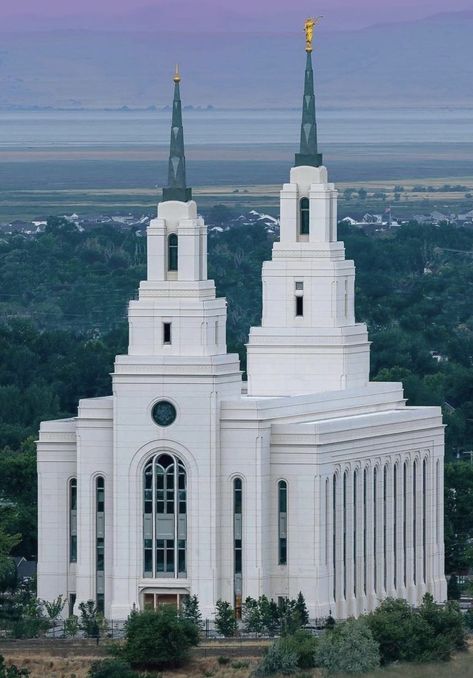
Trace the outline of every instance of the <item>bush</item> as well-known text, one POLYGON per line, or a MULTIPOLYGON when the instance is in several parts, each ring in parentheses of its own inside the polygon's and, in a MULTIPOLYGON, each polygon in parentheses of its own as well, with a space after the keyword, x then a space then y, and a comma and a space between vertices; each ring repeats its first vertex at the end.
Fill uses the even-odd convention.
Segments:
POLYGON ((360 620, 351 620, 337 624, 334 629, 325 633, 317 643, 314 657, 316 666, 326 669, 329 674, 340 673, 365 673, 376 669, 380 665, 379 647, 365 621, 360 620))
POLYGON ((4 657, 0 654, 0 678, 15 678, 26 677, 30 676, 30 672, 25 668, 20 669, 15 665, 10 665, 7 667, 5 663, 4 657))
POLYGON ((89 678, 139 678, 141 675, 132 670, 129 664, 119 659, 106 659, 98 661, 92 663, 88 673, 89 678))
POLYGON ((126 624, 125 643, 120 652, 121 656, 133 666, 152 668, 176 667, 184 663, 188 658, 190 648, 197 645, 199 641, 199 631, 195 624, 185 619, 180 618, 176 609, 170 606, 164 606, 156 610, 148 610, 132 613, 126 624))
POLYGON ((395 661, 422 662, 449 660, 453 651, 465 649, 465 622, 457 603, 451 601, 443 608, 435 604, 431 595, 427 593, 419 610, 413 610, 405 600, 386 599, 377 609, 365 618, 380 648, 381 664, 388 664, 395 661))
POLYGON ((222 666, 227 665, 230 663, 230 658, 226 656, 219 656, 217 659, 218 663, 222 666))
POLYGON ((291 635, 281 638, 280 642, 287 652, 294 652, 297 656, 297 666, 302 669, 313 668, 315 665, 314 656, 317 644, 317 638, 313 636, 310 632, 300 629, 291 635))
POLYGON ((256 676, 265 676, 280 673, 284 675, 289 675, 297 672, 298 664, 298 657, 296 652, 288 648, 285 643, 285 639, 278 639, 271 645, 254 672, 256 676))
POLYGON ((216 609, 215 624, 217 631, 226 637, 229 637, 235 635, 237 628, 237 623, 234 611, 228 602, 219 599, 216 604, 216 609))

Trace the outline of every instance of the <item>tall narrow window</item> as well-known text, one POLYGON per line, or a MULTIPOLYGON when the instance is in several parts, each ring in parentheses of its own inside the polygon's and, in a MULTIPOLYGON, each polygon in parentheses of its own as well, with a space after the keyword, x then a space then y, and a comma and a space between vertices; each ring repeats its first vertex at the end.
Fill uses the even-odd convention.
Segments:
POLYGON ((365 468, 363 472, 363 592, 366 596, 367 586, 367 519, 367 469, 365 468))
POLYGON ((177 234, 173 233, 168 236, 168 271, 178 271, 178 238, 177 234))
POLYGON ((393 571, 394 589, 397 590, 397 528, 398 526, 397 513, 398 501, 397 503, 398 473, 398 464, 395 464, 393 470, 393 571))
POLYGON ((155 456, 146 466, 144 472, 143 539, 144 577, 181 578, 186 577, 187 505, 186 472, 183 463, 171 454, 166 453, 155 456))
POLYGON ((69 560, 72 564, 77 562, 77 479, 74 478, 69 481, 69 560))
POLYGON ((243 486, 241 478, 235 478, 233 482, 233 525, 234 547, 234 603, 235 615, 237 619, 241 619, 242 605, 242 515, 243 493, 243 486))
POLYGON ((387 466, 385 463, 383 473, 383 586, 385 592, 387 588, 387 466))
POLYGON ((282 480, 278 484, 278 511, 279 515, 278 526, 278 559, 279 565, 287 565, 287 482, 282 480))
POLYGON ((304 313, 304 300, 303 296, 304 292, 304 285, 303 281, 295 281, 295 313, 296 317, 302 317, 304 313))
POLYGON ((300 235, 309 235, 310 211, 310 205, 308 197, 303 197, 300 201, 300 235))
POLYGON ((342 524, 342 548, 343 570, 343 597, 346 598, 347 576, 347 560, 346 556, 347 544, 347 471, 345 471, 343 476, 342 499, 343 503, 342 524))
POLYGON ((171 323, 169 322, 164 322, 163 325, 163 344, 171 344, 172 337, 171 332, 171 323))
POLYGON ((426 545, 427 547, 426 540, 426 490, 427 492, 426 484, 427 480, 426 475, 426 459, 424 459, 422 466, 422 547, 423 569, 423 581, 425 584, 426 578, 426 545))
POLYGON ((417 521, 417 486, 417 459, 413 464, 413 475, 412 490, 413 512, 412 520, 413 522, 413 581, 415 585, 417 582, 417 528, 418 530, 417 521))
POLYGON ((377 542, 377 470, 378 469, 374 468, 373 473, 373 558, 374 580, 374 590, 377 594, 378 580, 378 565, 377 542))
POLYGON ((336 509, 337 478, 335 473, 333 476, 332 503, 332 522, 333 526, 332 541, 332 552, 333 574, 333 597, 336 601, 337 593, 337 576, 338 570, 336 556, 337 558, 336 547, 337 521, 336 509))
POLYGON ((358 518, 357 509, 357 492, 358 470, 355 470, 353 476, 353 593, 356 598, 357 592, 357 522, 358 518))
POLYGON ((402 551, 403 565, 403 583, 405 588, 407 581, 407 462, 404 462, 403 467, 403 547, 402 551))
POLYGON ((105 565, 105 554, 104 550, 105 544, 105 485, 103 476, 96 479, 96 603, 98 611, 104 614, 104 605, 105 583, 104 579, 105 565))
POLYGON ((329 559, 330 542, 329 525, 329 510, 330 506, 329 495, 329 479, 327 478, 325 482, 325 564, 328 565, 329 559))

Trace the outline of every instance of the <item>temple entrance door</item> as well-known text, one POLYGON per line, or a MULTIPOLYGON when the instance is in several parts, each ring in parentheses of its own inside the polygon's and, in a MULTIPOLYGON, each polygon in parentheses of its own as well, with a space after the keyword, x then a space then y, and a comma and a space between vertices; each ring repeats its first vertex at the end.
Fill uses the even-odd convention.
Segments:
POLYGON ((152 592, 148 591, 148 592, 143 593, 143 609, 157 609, 164 605, 170 605, 178 609, 179 609, 181 601, 185 594, 179 594, 152 592))

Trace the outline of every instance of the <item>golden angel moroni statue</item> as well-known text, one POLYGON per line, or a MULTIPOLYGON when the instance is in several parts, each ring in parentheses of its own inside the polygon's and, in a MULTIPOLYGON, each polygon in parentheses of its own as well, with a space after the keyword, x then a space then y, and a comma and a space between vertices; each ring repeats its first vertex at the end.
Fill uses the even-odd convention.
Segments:
POLYGON ((304 24, 306 39, 306 52, 312 52, 312 48, 313 36, 314 27, 319 24, 322 18, 321 16, 313 18, 309 18, 305 20, 305 26, 304 24))

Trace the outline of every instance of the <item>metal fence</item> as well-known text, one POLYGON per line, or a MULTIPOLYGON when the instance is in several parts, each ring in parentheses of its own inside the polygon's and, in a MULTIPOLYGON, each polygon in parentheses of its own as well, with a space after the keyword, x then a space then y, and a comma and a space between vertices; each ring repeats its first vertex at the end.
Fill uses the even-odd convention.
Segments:
MULTIPOLYGON (((125 637, 125 630, 126 620, 103 620, 97 632, 91 635, 79 630, 75 633, 71 634, 67 621, 60 619, 50 623, 49 628, 36 636, 47 639, 64 640, 78 640, 93 639, 98 643, 104 640, 119 640, 125 637)), ((280 635, 279 630, 272 635, 266 632, 258 633, 245 631, 241 623, 234 637, 226 637, 218 631, 214 620, 207 619, 202 622, 200 633, 202 641, 223 641, 235 643, 254 640, 269 640, 280 635)), ((317 618, 310 621, 304 628, 317 636, 326 626, 327 618, 317 618)), ((18 638, 11 628, 0 628, 0 639, 11 640, 18 638)))

